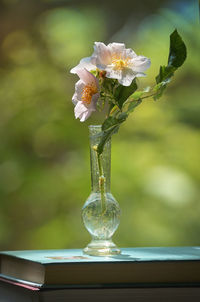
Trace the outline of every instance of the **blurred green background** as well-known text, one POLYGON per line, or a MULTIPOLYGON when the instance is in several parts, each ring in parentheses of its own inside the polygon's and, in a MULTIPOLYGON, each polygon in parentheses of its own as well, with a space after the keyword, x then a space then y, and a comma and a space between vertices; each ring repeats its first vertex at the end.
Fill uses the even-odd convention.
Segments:
POLYGON ((177 72, 162 99, 157 102, 150 100, 143 103, 121 128, 119 133, 112 139, 112 193, 120 203, 122 214, 120 226, 114 237, 115 242, 120 246, 155 246, 200 245, 200 202, 199 198, 200 168, 200 82, 200 42, 198 12, 198 1, 126 1, 98 1, 4 0, 0 2, 0 249, 26 249, 81 248, 87 245, 90 238, 81 221, 81 208, 90 192, 90 178, 88 132, 88 125, 102 122, 101 114, 95 114, 84 124, 74 118, 72 98, 77 77, 68 71, 77 64, 81 58, 92 54, 94 41, 113 42, 124 42, 139 54, 151 58, 152 64, 147 74, 147 78, 139 78, 142 87, 152 84, 161 64, 166 64, 169 44, 169 35, 176 27, 188 47, 188 57, 183 67, 177 72))

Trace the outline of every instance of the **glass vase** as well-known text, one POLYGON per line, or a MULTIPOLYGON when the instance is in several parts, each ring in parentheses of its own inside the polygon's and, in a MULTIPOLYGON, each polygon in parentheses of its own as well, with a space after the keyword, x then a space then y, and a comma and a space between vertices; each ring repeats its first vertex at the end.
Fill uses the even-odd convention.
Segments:
POLYGON ((116 247, 112 240, 112 236, 118 227, 120 220, 120 208, 118 203, 113 196, 110 191, 111 156, 111 139, 105 144, 104 149, 101 155, 98 155, 97 150, 97 146, 100 141, 102 133, 100 125, 89 126, 90 148, 90 155, 91 177, 92 190, 82 209, 82 218, 86 228, 92 237, 92 241, 87 246, 84 250, 85 254, 97 256, 106 256, 120 254, 120 249, 116 247))

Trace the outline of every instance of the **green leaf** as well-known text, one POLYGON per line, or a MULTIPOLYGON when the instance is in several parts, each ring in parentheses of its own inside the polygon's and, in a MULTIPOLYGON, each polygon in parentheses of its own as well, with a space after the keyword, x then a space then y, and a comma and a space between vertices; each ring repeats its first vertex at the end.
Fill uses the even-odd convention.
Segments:
POLYGON ((103 131, 103 132, 100 143, 98 144, 97 151, 99 155, 103 152, 104 147, 106 143, 110 138, 113 134, 117 133, 119 129, 119 125, 115 125, 115 126, 106 131, 103 131))
POLYGON ((130 86, 124 86, 120 84, 115 90, 114 93, 114 97, 119 108, 121 109, 124 103, 128 98, 130 95, 134 93, 137 89, 137 87, 136 80, 134 79, 130 86))
POLYGON ((170 36, 170 49, 168 61, 168 66, 172 66, 176 68, 180 67, 184 62, 187 54, 186 47, 181 37, 178 33, 176 29, 170 36))
POLYGON ((160 71, 157 77, 156 76, 156 81, 157 83, 161 83, 161 82, 169 79, 173 76, 174 72, 177 69, 172 66, 160 66, 160 71))
POLYGON ((134 92, 131 96, 131 98, 132 98, 137 101, 138 100, 140 99, 145 92, 143 91, 138 91, 134 92))
POLYGON ((116 117, 110 116, 104 121, 104 123, 102 125, 102 130, 105 131, 117 124, 118 124, 118 121, 116 117))
POLYGON ((106 93, 112 94, 113 92, 113 87, 118 83, 117 80, 108 78, 105 77, 102 81, 101 86, 102 91, 106 93))
POLYGON ((133 101, 129 104, 128 108, 127 113, 130 113, 134 111, 136 107, 142 103, 142 99, 138 99, 137 101, 133 101))
POLYGON ((181 37, 178 33, 177 30, 173 30, 175 31, 170 35, 170 44, 168 61, 168 65, 166 66, 160 66, 159 74, 156 77, 156 81, 157 85, 153 89, 157 92, 154 96, 154 100, 155 100, 159 99, 162 95, 167 85, 170 81, 171 77, 173 76, 175 71, 183 64, 186 58, 187 54, 186 46, 181 37))
POLYGON ((166 66, 161 66, 160 69, 158 76, 156 78, 156 82, 159 83, 172 77, 174 73, 177 69, 179 67, 183 64, 186 58, 187 54, 186 47, 181 37, 178 33, 176 29, 170 36, 170 45, 168 61, 168 65, 166 66))
POLYGON ((125 113, 120 113, 117 117, 111 116, 110 116, 103 122, 102 126, 102 130, 105 131, 111 128, 116 125, 121 123, 125 121, 127 117, 127 113, 123 112, 125 113))
POLYGON ((117 133, 118 130, 120 126, 120 124, 124 122, 128 116, 128 114, 126 113, 121 113, 116 117, 110 116, 106 119, 102 125, 102 137, 100 142, 98 145, 97 150, 98 154, 101 154, 103 151, 104 146, 113 134, 117 133))
POLYGON ((160 85, 159 90, 158 88, 157 92, 153 97, 155 101, 159 99, 162 95, 167 85, 162 83, 165 83, 163 82, 159 84, 163 84, 164 85, 160 85))
POLYGON ((149 93, 151 89, 151 87, 149 86, 145 88, 141 91, 138 91, 134 92, 131 96, 132 99, 137 101, 138 100, 145 94, 149 93))

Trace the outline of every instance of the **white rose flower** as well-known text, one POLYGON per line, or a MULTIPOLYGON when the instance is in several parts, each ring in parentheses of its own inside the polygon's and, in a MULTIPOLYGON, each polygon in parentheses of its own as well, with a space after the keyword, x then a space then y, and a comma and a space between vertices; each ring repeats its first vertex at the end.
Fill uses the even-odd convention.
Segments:
POLYGON ((92 74, 84 68, 85 69, 77 69, 76 72, 80 79, 76 84, 75 87, 75 92, 72 98, 72 102, 74 103, 75 107, 74 109, 75 117, 80 119, 81 123, 88 119, 92 112, 97 110, 96 109, 96 104, 99 97, 99 86, 98 79, 92 74))
POLYGON ((84 68, 89 71, 94 70, 97 68, 106 71, 106 77, 116 79, 124 86, 129 86, 136 77, 146 76, 144 72, 150 67, 151 63, 150 59, 143 56, 139 56, 131 49, 126 49, 125 44, 121 43, 111 43, 106 46, 103 42, 95 42, 94 48, 94 52, 91 57, 83 58, 77 66, 71 69, 71 73, 77 73, 77 70, 84 68))
POLYGON ((150 66, 151 63, 149 59, 143 56, 137 56, 135 52, 131 49, 126 49, 125 44, 121 43, 111 43, 106 46, 103 42, 95 42, 94 51, 93 55, 91 57, 91 63, 95 65, 98 68, 106 71, 106 77, 116 79, 124 86, 129 86, 132 82, 135 77, 139 77, 146 76, 144 73, 150 66))

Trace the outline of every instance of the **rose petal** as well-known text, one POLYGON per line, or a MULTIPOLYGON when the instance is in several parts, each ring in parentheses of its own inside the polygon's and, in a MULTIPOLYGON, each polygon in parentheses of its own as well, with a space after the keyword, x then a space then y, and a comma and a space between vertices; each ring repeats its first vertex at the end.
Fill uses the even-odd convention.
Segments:
POLYGON ((91 59, 91 57, 87 57, 82 59, 81 59, 79 64, 70 70, 71 73, 76 74, 77 72, 77 70, 85 68, 86 69, 89 71, 94 70, 96 69, 96 65, 92 64, 91 59))
POLYGON ((92 62, 97 64, 95 65, 99 66, 97 65, 103 66, 111 63, 111 56, 110 52, 108 48, 104 43, 100 42, 95 42, 94 48, 94 52, 92 56, 92 62))
POLYGON ((122 84, 124 86, 130 86, 133 80, 137 75, 133 72, 133 70, 126 68, 128 69, 124 69, 122 72, 122 75, 120 79, 118 80, 120 84, 122 84))
POLYGON ((100 93, 97 93, 93 95, 92 98, 90 105, 90 109, 92 109, 93 108, 95 112, 96 110, 96 104, 100 96, 100 93))
POLYGON ((117 56, 117 57, 119 56, 120 58, 122 54, 125 49, 125 44, 123 43, 112 43, 108 44, 108 49, 110 50, 111 54, 113 54, 117 56))
POLYGON ((76 81, 75 88, 75 92, 72 98, 72 102, 73 102, 75 106, 79 100, 80 101, 81 101, 82 93, 85 85, 80 79, 77 83, 76 81))
POLYGON ((74 109, 75 116, 76 120, 78 117, 82 123, 83 122, 88 119, 92 112, 96 110, 94 109, 93 105, 88 107, 85 106, 82 102, 78 102, 74 109))
POLYGON ((146 74, 141 72, 139 74, 137 71, 136 76, 137 77, 146 77, 146 74))
POLYGON ((96 77, 91 73, 84 68, 85 69, 81 69, 77 70, 77 74, 82 81, 83 81, 85 85, 94 85, 96 87, 98 82, 96 77))
POLYGON ((137 57, 136 53, 131 49, 130 48, 128 49, 124 49, 122 53, 122 58, 127 59, 125 58, 129 58, 132 59, 137 57))
POLYGON ((143 72, 145 71, 150 67, 151 63, 150 59, 147 58, 143 56, 137 56, 136 58, 132 59, 132 67, 135 72, 143 72))
POLYGON ((120 70, 113 69, 113 66, 111 65, 107 66, 105 69, 106 73, 106 77, 109 78, 118 79, 118 80, 120 79, 122 75, 122 71, 120 70))

